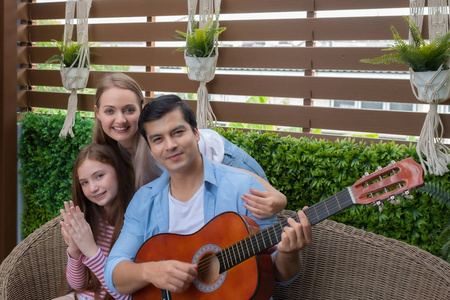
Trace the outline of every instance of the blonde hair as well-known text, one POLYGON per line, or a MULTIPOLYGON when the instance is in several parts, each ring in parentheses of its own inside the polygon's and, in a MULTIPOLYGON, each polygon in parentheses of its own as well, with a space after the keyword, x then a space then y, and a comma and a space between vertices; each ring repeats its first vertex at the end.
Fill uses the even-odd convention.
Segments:
MULTIPOLYGON (((101 123, 96 114, 92 142, 94 143, 110 145, 116 151, 121 154, 122 158, 131 162, 134 168, 135 176, 135 186, 136 190, 142 186, 152 181, 160 176, 162 172, 151 155, 148 145, 138 131, 136 131, 136 144, 134 156, 132 158, 118 142, 107 135, 104 131, 101 123)), ((97 88, 95 104, 98 109, 100 106, 100 99, 104 92, 114 87, 131 91, 136 95, 136 99, 142 112, 144 101, 142 91, 137 82, 127 75, 123 73, 111 73, 105 75, 100 81, 97 88)))

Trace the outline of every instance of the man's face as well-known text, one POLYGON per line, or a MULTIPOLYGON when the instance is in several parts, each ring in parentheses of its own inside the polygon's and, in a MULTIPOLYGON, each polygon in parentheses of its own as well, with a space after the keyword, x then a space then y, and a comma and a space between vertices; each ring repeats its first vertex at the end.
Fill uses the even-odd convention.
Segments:
POLYGON ((150 122, 146 122, 144 126, 153 157, 164 167, 168 170, 169 174, 177 172, 183 172, 194 167, 193 162, 201 158, 197 144, 200 138, 197 127, 194 134, 189 124, 184 119, 180 108, 168 113, 161 118, 150 122))

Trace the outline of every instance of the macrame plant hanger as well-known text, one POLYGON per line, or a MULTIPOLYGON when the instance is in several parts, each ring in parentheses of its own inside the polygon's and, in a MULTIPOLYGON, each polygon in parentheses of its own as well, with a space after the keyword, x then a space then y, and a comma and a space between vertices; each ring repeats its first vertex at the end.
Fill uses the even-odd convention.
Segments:
MULTIPOLYGON (((419 157, 425 174, 429 173, 441 176, 449 171, 448 166, 450 163, 450 149, 442 143, 442 139, 444 127, 437 111, 438 104, 447 100, 450 96, 450 71, 446 70, 450 66, 442 64, 435 73, 430 73, 431 77, 427 78, 419 72, 415 72, 410 68, 410 79, 413 92, 418 100, 428 103, 430 107, 425 119, 416 148, 419 157), (424 87, 419 90, 419 85, 424 87)), ((431 41, 447 33, 448 31, 450 0, 432 0, 428 0, 428 13, 429 37, 431 41)), ((421 32, 422 28, 424 14, 425 0, 410 0, 410 17, 421 32)), ((411 32, 410 34, 410 43, 412 43, 411 32)))
MULTIPOLYGON (((189 79, 199 81, 199 87, 197 93, 198 97, 197 108, 197 118, 198 128, 203 128, 214 127, 217 120, 209 102, 206 84, 214 78, 218 55, 218 38, 216 35, 214 47, 208 57, 199 57, 187 55, 186 50, 184 53, 189 79)), ((214 14, 220 10, 221 0, 199 0, 199 28, 204 28, 209 18, 218 17, 218 14, 214 14)), ((187 32, 189 33, 193 31, 192 24, 196 14, 198 0, 188 0, 188 23, 187 32)), ((216 26, 219 26, 218 21, 216 26)))
POLYGON ((71 92, 68 101, 68 108, 66 118, 59 136, 66 137, 68 133, 73 137, 74 135, 72 129, 75 122, 75 116, 77 108, 77 90, 86 88, 86 86, 89 75, 89 67, 90 63, 88 39, 88 20, 90 8, 91 8, 92 0, 67 0, 66 5, 65 24, 64 28, 63 45, 68 47, 72 43, 72 39, 75 15, 75 7, 77 14, 77 42, 82 44, 76 61, 69 67, 65 67, 62 61, 60 70, 63 86, 71 92), (81 67, 75 67, 76 64, 81 67))

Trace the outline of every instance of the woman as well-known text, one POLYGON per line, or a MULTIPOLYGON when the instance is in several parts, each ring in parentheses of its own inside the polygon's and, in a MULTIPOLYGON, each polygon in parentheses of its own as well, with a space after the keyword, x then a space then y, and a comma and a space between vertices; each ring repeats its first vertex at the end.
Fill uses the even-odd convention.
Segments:
MULTIPOLYGON (((98 85, 96 95, 96 100, 94 108, 95 114, 95 121, 93 137, 93 143, 108 144, 115 148, 126 159, 131 160, 135 170, 135 185, 136 189, 159 177, 162 172, 151 155, 148 146, 138 130, 138 119, 144 103, 142 91, 137 83, 130 77, 122 73, 112 73, 104 76, 98 85)), ((209 159, 239 168, 252 174, 262 182, 267 191, 258 191, 251 189, 249 194, 245 194, 241 197, 246 203, 246 207, 257 218, 267 218, 281 211, 286 206, 286 197, 264 180, 265 174, 257 162, 240 148, 228 141, 212 130, 201 130, 201 140, 199 144, 200 152, 209 159)))

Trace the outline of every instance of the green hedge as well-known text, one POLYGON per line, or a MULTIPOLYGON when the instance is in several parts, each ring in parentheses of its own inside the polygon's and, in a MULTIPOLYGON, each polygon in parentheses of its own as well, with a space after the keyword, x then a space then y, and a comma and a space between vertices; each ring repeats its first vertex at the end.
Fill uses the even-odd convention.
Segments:
POLYGON ((63 202, 71 199, 71 183, 73 163, 77 154, 82 147, 91 142, 93 119, 83 119, 77 114, 73 130, 75 137, 60 138, 59 134, 65 119, 65 115, 54 115, 50 116, 31 113, 26 113, 21 121, 22 127, 22 134, 20 139, 18 156, 21 162, 20 173, 23 193, 25 200, 21 227, 24 238, 47 221, 58 215, 63 202))
MULTIPOLYGON (((409 147, 392 143, 367 144, 357 143, 350 139, 333 142, 302 138, 282 137, 269 133, 260 134, 256 132, 246 133, 240 131, 217 128, 218 132, 245 150, 257 160, 265 170, 271 184, 285 194, 288 199, 288 208, 296 210, 329 197, 350 186, 366 172, 373 172, 379 166, 384 167, 393 160, 398 161, 408 157, 418 160, 414 145, 409 147)), ((27 235, 46 221, 56 216, 64 200, 70 199, 71 171, 74 159, 80 148, 90 142, 93 123, 92 119, 82 119, 77 115, 74 131, 75 138, 59 138, 58 135, 64 121, 64 115, 47 116, 27 113, 22 121, 23 131, 20 141, 19 155, 22 165, 20 170, 25 199, 25 209, 22 225, 23 235, 27 235)), ((386 202, 382 211, 377 207, 361 205, 356 205, 332 217, 336 221, 412 244, 439 256, 449 259, 441 251, 448 238, 443 238, 442 233, 448 224, 450 212, 445 202, 430 196, 437 195, 418 190, 412 192, 413 200, 400 197, 401 203, 396 205, 386 202)), ((438 187, 447 188, 450 177, 450 172, 441 177, 426 175, 425 181, 438 187)))

